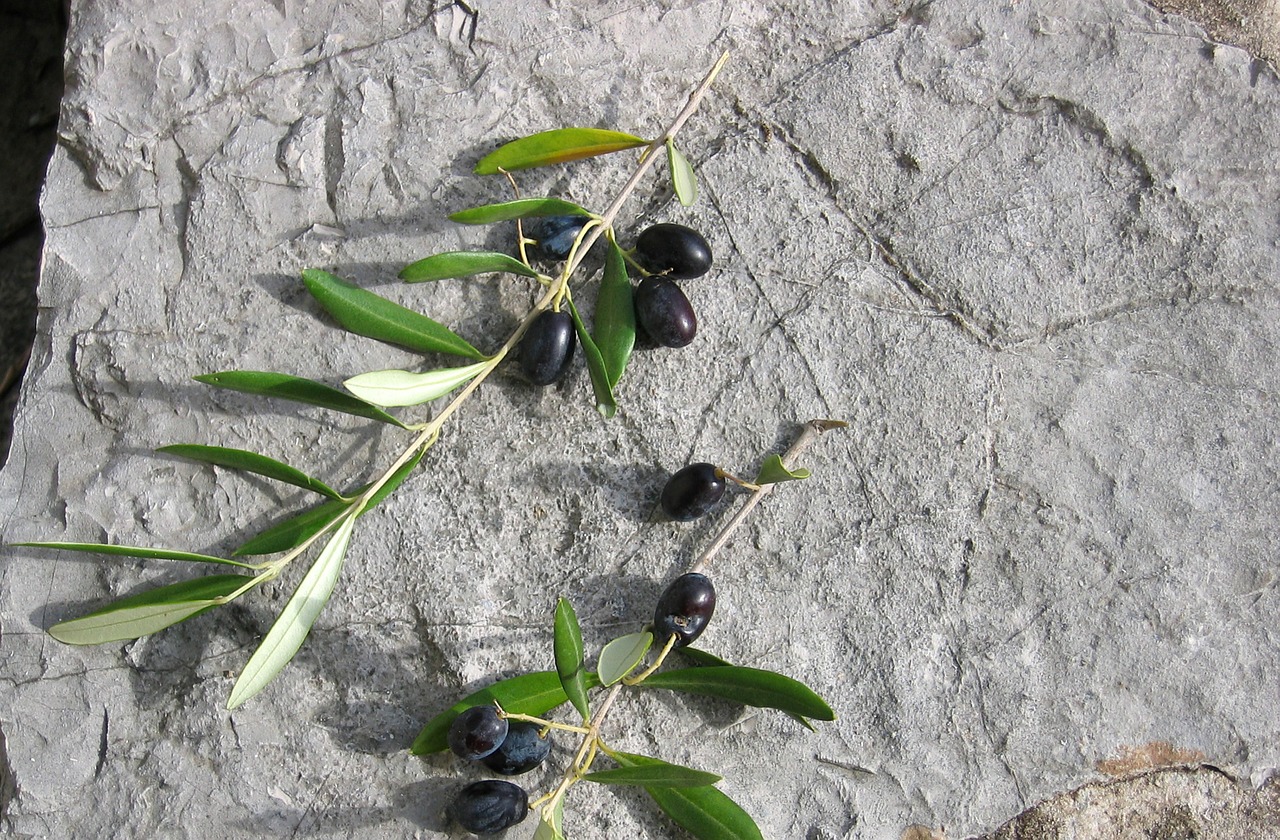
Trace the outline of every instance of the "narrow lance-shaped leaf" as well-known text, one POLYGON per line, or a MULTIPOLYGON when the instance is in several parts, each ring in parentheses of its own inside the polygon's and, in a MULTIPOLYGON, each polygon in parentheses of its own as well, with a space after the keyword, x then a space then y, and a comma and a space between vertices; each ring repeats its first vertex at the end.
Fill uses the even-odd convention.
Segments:
POLYGON ((248 564, 226 558, 180 551, 146 547, 89 543, 45 541, 47 542, 29 542, 15 543, 11 545, 74 551, 79 552, 150 559, 172 560, 190 562, 203 562, 234 566, 242 568, 253 568, 248 564))
POLYGON ((597 411, 607 419, 616 415, 617 405, 610 385, 608 372, 602 355, 588 331, 571 299, 566 299, 579 341, 582 346, 595 396, 597 411))
POLYGON ((697 189, 696 178, 693 168, 687 159, 675 146, 673 140, 668 139, 666 146, 670 176, 675 194, 682 205, 688 207, 695 203, 697 196, 697 189))
POLYGON ((650 787, 696 788, 715 784, 721 780, 721 776, 711 773, 652 759, 650 763, 593 772, 582 776, 584 780, 602 784, 627 785, 650 787))
MULTIPOLYGON (((689 788, 655 787, 645 787, 647 793, 670 818, 701 840, 763 840, 761 832, 749 814, 723 792, 712 786, 689 788)), ((641 766, 651 764, 658 760, 643 756, 611 751, 610 756, 624 766, 641 766)))
MULTIPOLYGON (((343 501, 331 501, 302 512, 279 523, 249 540, 234 551, 232 556, 255 556, 287 551, 297 547, 338 518, 351 503, 343 501)), ((373 509, 402 483, 422 459, 426 450, 421 448, 415 456, 395 471, 385 484, 372 496, 360 512, 361 516, 373 509)), ((367 485, 353 492, 352 496, 359 496, 367 490, 367 485)))
POLYGON ((584 662, 584 647, 579 623, 571 603, 566 598, 560 598, 555 611, 554 624, 554 657, 558 676, 567 697, 584 720, 589 718, 590 714, 587 696, 584 662))
POLYGON ((775 453, 768 456, 763 463, 754 482, 760 484, 767 484, 793 480, 800 480, 809 478, 811 474, 808 469, 802 468, 791 470, 784 465, 779 455, 775 453))
POLYGON ((614 684, 633 671, 640 663, 652 645, 653 637, 648 631, 626 635, 613 640, 606 645, 599 656, 597 668, 600 681, 605 687, 614 684))
POLYGON ((302 274, 306 287, 316 299, 345 329, 356 334, 397 345, 419 353, 442 353, 480 360, 488 358, 464 339, 441 324, 421 314, 373 293, 355 286, 327 272, 319 270, 306 270, 302 274))
POLYGON ((340 524, 289 600, 236 681, 227 704, 228 710, 237 708, 264 688, 296 654, 331 594, 338 578, 356 520, 352 516, 340 524))
POLYGON ((545 131, 509 142, 482 158, 475 167, 475 173, 483 175, 496 174, 501 170, 511 171, 556 164, 648 145, 648 141, 630 134, 605 129, 572 127, 545 131))
MULTIPOLYGON (((447 734, 452 721, 463 711, 474 706, 498 702, 506 712, 536 716, 542 716, 566 702, 567 698, 557 673, 553 671, 540 671, 503 680, 473 693, 433 718, 423 727, 410 748, 411 754, 422 755, 448 750, 447 734)), ((588 687, 596 687, 599 683, 594 675, 587 674, 588 687)))
POLYGON ((156 451, 195 461, 256 474, 321 494, 334 499, 340 499, 342 495, 323 482, 277 460, 249 451, 232 448, 191 444, 176 444, 162 447, 156 451))
POLYGON ((684 668, 653 674, 642 683, 643 688, 661 688, 702 695, 719 697, 750 706, 776 709, 817 720, 830 721, 835 719, 835 714, 825 701, 805 685, 789 677, 766 670, 734 666, 684 668))
POLYGON ((479 274, 498 272, 512 273, 528 277, 539 277, 538 273, 511 256, 497 252, 448 252, 434 255, 412 263, 399 271, 399 277, 407 282, 422 282, 467 277, 479 274))
POLYGON ((563 811, 563 798, 559 798, 549 813, 544 809, 539 815, 539 823, 532 840, 565 840, 562 833, 563 811))
POLYGON ((99 610, 79 618, 56 624, 48 631, 54 638, 67 644, 84 645, 133 639, 150 634, 187 619, 220 604, 219 599, 227 597, 254 579, 248 575, 213 575, 155 588, 118 600, 99 610))
POLYGON ((472 208, 453 213, 448 217, 453 221, 464 224, 487 224, 523 218, 565 215, 593 215, 587 210, 571 202, 552 197, 537 197, 520 199, 472 208))
POLYGON ((477 376, 490 365, 486 362, 480 362, 469 366, 439 369, 417 374, 401 370, 387 370, 364 373, 348 379, 343 383, 353 394, 373 404, 392 407, 397 407, 418 405, 441 397, 477 376))
MULTIPOLYGON (((677 648, 678 654, 691 660, 700 666, 711 667, 729 666, 733 664, 708 652, 692 646, 677 648)), ((783 712, 788 716, 811 732, 817 732, 816 727, 806 718, 801 715, 790 712, 783 712)))
POLYGON ((594 316, 593 339, 599 351, 612 398, 612 389, 616 387, 623 374, 634 347, 636 331, 632 286, 627 274, 625 258, 617 244, 610 240, 594 316))
POLYGON ((280 373, 234 370, 195 376, 195 380, 217 387, 258 395, 280 398, 321 407, 406 428, 405 424, 393 416, 370 404, 316 381, 280 373))

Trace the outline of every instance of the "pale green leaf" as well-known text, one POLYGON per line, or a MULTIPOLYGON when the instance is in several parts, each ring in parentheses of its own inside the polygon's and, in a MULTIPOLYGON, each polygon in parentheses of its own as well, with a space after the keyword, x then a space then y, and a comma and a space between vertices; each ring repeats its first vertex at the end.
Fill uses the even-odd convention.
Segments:
POLYGON ((228 710, 237 708, 264 688, 296 654, 333 591, 353 532, 356 517, 350 517, 340 524, 295 591, 237 679, 227 704, 228 710))
POLYGON ((213 575, 155 588, 115 601, 103 608, 80 618, 58 623, 49 629, 50 636, 66 644, 83 645, 134 639, 160 630, 221 604, 222 600, 253 580, 250 575, 213 575))
POLYGON ((666 144, 670 176, 675 194, 682 205, 688 207, 695 203, 697 196, 697 186, 695 172, 687 159, 675 146, 673 140, 669 139, 666 144))
POLYGON ((638 666, 652 645, 653 637, 650 632, 639 632, 614 639, 605 646, 599 657, 597 670, 601 683, 606 686, 617 682, 630 673, 638 666))
POLYGON ((441 397, 480 374, 490 363, 480 362, 473 365, 455 368, 447 368, 418 373, 399 370, 387 370, 364 373, 346 380, 343 384, 354 394, 361 399, 376 405, 397 407, 418 405, 441 397))

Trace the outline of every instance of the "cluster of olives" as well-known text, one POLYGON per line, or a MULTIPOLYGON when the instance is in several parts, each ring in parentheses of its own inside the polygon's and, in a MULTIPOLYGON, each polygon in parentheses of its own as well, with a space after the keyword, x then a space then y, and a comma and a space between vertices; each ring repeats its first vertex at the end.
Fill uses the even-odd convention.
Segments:
MULTIPOLYGON (((493 706, 486 705, 473 707, 461 712, 451 725, 447 738, 450 749, 462 759, 482 762, 490 770, 503 775, 518 775, 529 771, 542 764, 550 752, 551 744, 537 725, 526 721, 510 721, 493 706)), ((528 794, 518 785, 504 780, 484 780, 468 785, 457 794, 447 808, 449 816, 464 829, 478 835, 495 834, 519 823, 528 815, 528 794)))
MULTIPOLYGON (((647 336, 658 345, 675 348, 689 344, 697 333, 697 320, 689 300, 674 280, 697 278, 707 273, 712 265, 711 247, 699 233, 682 225, 662 222, 645 229, 637 239, 633 257, 647 274, 633 293, 636 321, 647 336)), ((573 357, 576 338, 573 320, 565 311, 547 311, 540 314, 529 327, 519 346, 519 364, 525 377, 536 386, 551 385, 563 375, 573 357)), ((542 254, 554 260, 567 257, 578 234, 589 218, 582 216, 558 216, 545 219, 540 227, 538 245, 542 254)))

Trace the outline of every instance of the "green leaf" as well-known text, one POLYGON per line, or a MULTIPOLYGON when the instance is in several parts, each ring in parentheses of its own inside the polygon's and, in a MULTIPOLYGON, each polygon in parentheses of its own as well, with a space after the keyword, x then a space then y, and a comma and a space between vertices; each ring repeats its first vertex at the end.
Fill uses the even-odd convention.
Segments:
MULTIPOLYGON (((670 818, 701 840, 763 840, 762 834, 750 815, 729 797, 715 787, 706 786, 693 788, 646 787, 646 792, 670 818)), ((624 766, 639 766, 653 764, 659 760, 644 756, 610 751, 610 756, 624 766)))
MULTIPOLYGON (((713 654, 691 646, 677 648, 678 653, 703 667, 710 667, 729 666, 731 663, 713 654)), ((790 712, 783 712, 788 716, 807 729, 812 732, 817 732, 816 727, 806 718, 801 715, 790 712)))
POLYGON ((234 710, 263 689, 295 655, 333 591, 353 532, 356 517, 350 517, 340 524, 295 591, 237 679, 227 703, 228 710, 234 710))
POLYGON ((668 139, 666 145, 670 175, 675 194, 682 205, 688 207, 695 203, 697 196, 697 189, 696 178, 693 168, 687 159, 675 146, 673 140, 668 139))
POLYGON ((601 683, 606 686, 614 684, 630 673, 639 665, 652 644, 653 636, 648 631, 626 635, 613 640, 604 647, 598 659, 597 668, 601 683))
POLYGON ((231 448, 190 444, 178 444, 161 447, 156 451, 200 462, 256 474, 321 494, 339 500, 342 495, 324 483, 280 461, 249 451, 231 448))
POLYGON ((350 506, 349 502, 336 500, 324 503, 280 522, 245 542, 233 552, 233 556, 258 556, 291 550, 304 542, 337 518, 350 506))
POLYGON ((830 721, 835 719, 835 714, 825 701, 805 685, 791 678, 769 671, 730 665, 715 667, 696 667, 661 672, 648 677, 641 685, 646 688, 661 688, 702 695, 719 697, 753 707, 772 708, 817 720, 830 721))
POLYGON ((656 787, 691 788, 714 785, 723 778, 718 775, 653 759, 652 763, 593 772, 583 776, 583 780, 604 784, 656 787))
POLYGON ((213 386, 253 394, 280 398, 317 406, 406 428, 400 420, 370 404, 316 381, 280 373, 236 370, 195 376, 196 380, 213 386))
MULTIPOLYGON (((419 733, 410 749, 413 755, 424 755, 448 750, 446 736, 453 721, 462 711, 475 706, 498 702, 506 712, 540 717, 568 700, 556 671, 540 671, 505 679, 473 693, 430 720, 419 733)), ((599 682, 593 675, 587 674, 588 687, 598 686, 599 682)))
POLYGON ((49 629, 50 636, 66 644, 84 645, 133 639, 150 634, 196 615, 224 602, 220 601, 253 580, 253 576, 234 574, 214 575, 155 588, 115 601, 103 608, 80 618, 58 623, 49 629))
POLYGON ((558 676, 567 697, 584 720, 590 717, 584 666, 584 646, 579 624, 573 607, 567 599, 560 597, 555 611, 554 624, 554 657, 558 676))
MULTIPOLYGON (((330 501, 283 521, 246 542, 233 552, 233 556, 255 556, 287 551, 297 547, 337 518, 352 503, 343 501, 330 501)), ((424 448, 394 472, 388 480, 369 500, 360 513, 361 517, 374 508, 401 484, 418 464, 426 453, 424 448)), ((367 489, 367 485, 354 491, 353 496, 359 496, 367 489)))
POLYGON ((809 478, 811 474, 808 469, 800 468, 791 471, 786 468, 778 454, 772 454, 766 458, 761 467, 754 483, 759 484, 767 484, 793 480, 800 480, 809 478))
POLYGON ((610 240, 594 316, 593 339, 599 351, 611 393, 621 379, 634 347, 636 331, 632 286, 627 274, 625 258, 616 243, 610 240))
POLYGON ((507 143, 483 158, 475 165, 474 173, 483 175, 496 174, 501 170, 511 171, 556 164, 648 145, 648 141, 630 134, 610 130, 590 128, 562 128, 538 133, 507 143))
POLYGON ((400 271, 399 277, 407 282, 422 282, 465 277, 486 273, 502 272, 537 278, 539 274, 517 259, 506 254, 495 252, 447 252, 428 257, 410 264, 400 271))
POLYGON ((552 197, 520 199, 458 211, 448 217, 453 221, 465 224, 488 224, 521 218, 566 215, 581 215, 592 216, 591 212, 571 202, 552 197))
POLYGON ((346 330, 359 335, 400 346, 419 353, 442 353, 480 360, 488 358, 465 340, 443 325, 423 315, 373 293, 355 286, 327 272, 311 269, 302 272, 305 285, 312 295, 346 330))
POLYGON ((532 840, 564 840, 562 832, 563 810, 563 798, 558 798, 550 814, 544 812, 539 815, 539 824, 532 840))
POLYGON ((43 548, 149 559, 174 560, 192 562, 206 562, 252 569, 252 565, 220 557, 173 550, 144 547, 71 542, 47 542, 24 542, 10 544, 16 546, 43 548))
POLYGON ((373 404, 393 407, 418 405, 441 397, 477 376, 489 366, 489 362, 480 362, 469 366, 439 369, 417 374, 401 370, 386 370, 364 373, 346 380, 343 384, 356 396, 373 404))
POLYGON ((606 419, 611 418, 616 414, 617 406, 613 395, 608 373, 603 356, 588 331, 571 299, 566 299, 579 341, 582 346, 595 396, 597 411, 606 419))

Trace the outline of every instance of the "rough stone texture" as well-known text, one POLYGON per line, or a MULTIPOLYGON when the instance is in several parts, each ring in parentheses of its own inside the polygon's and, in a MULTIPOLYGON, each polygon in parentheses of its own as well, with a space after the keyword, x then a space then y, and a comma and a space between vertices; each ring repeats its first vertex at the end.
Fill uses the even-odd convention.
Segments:
MULTIPOLYGON (((1273 68, 1138 3, 876 6, 836 15, 779 5, 485 4, 474 54, 460 37, 457 8, 229 3, 208 9, 138 0, 73 8, 60 146, 50 167, 42 319, 8 466, 0 475, 5 540, 72 538, 226 551, 301 496, 151 454, 179 440, 255 448, 352 487, 394 456, 397 435, 323 413, 209 390, 188 377, 220 368, 276 369, 334 382, 361 370, 422 364, 409 354, 340 334, 301 290, 297 270, 320 265, 434 315, 485 347, 495 347, 531 298, 516 279, 400 288, 393 272, 435 250, 509 245, 509 232, 457 229, 445 213, 506 195, 502 183, 469 176, 470 163, 501 139, 569 123, 654 132, 722 48, 735 58, 681 145, 702 172, 704 200, 690 212, 672 207, 660 178, 630 206, 636 220, 675 219, 703 228, 717 250, 717 277, 686 285, 703 325, 693 349, 639 354, 623 388, 623 416, 605 424, 591 410, 581 368, 566 386, 536 393, 507 377, 479 391, 410 484, 361 523, 340 588, 295 662, 244 710, 222 711, 231 682, 296 580, 136 643, 72 650, 48 639, 43 629, 107 598, 195 573, 188 567, 10 550, 3 555, 0 721, 16 786, 2 823, 14 836, 441 836, 443 799, 470 773, 446 759, 412 760, 403 751, 426 718, 493 676, 548 666, 550 609, 559 593, 574 599, 591 648, 642 623, 663 583, 715 533, 716 519, 678 528, 652 516, 664 474, 695 458, 747 472, 803 418, 834 415, 852 423, 812 452, 813 480, 774 495, 714 567, 722 605, 703 644, 730 659, 803 676, 842 716, 813 737, 777 716, 647 694, 616 719, 617 745, 726 773, 725 790, 748 807, 769 837, 896 837, 913 822, 960 835, 995 829, 1011 812, 1094 778, 1098 762, 1158 740, 1261 783, 1278 763, 1274 426, 1280 88, 1273 68)), ((573 837, 670 835, 640 796, 577 788, 569 817, 573 837)), ((521 187, 603 206, 626 174, 618 160, 521 176, 521 187)))

